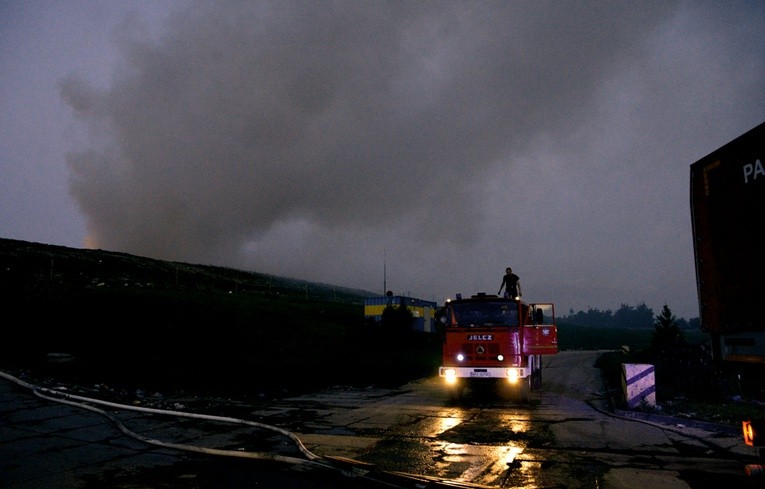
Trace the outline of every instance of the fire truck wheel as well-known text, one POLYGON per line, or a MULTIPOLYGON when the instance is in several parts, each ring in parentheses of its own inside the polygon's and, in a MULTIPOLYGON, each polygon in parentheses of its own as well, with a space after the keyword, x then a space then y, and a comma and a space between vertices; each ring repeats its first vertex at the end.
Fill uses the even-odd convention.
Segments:
POLYGON ((519 402, 524 403, 528 403, 529 399, 531 387, 531 377, 527 377, 518 383, 517 390, 517 398, 519 402))
POLYGON ((542 385, 542 371, 541 366, 540 364, 540 368, 535 371, 532 375, 532 380, 531 387, 533 390, 537 390, 541 389, 542 385))

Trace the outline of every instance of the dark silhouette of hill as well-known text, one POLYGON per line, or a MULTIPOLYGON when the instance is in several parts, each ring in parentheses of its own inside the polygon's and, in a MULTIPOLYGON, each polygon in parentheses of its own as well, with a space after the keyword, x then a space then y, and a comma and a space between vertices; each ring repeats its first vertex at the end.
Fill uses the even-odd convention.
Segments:
POLYGON ((109 288, 121 287, 136 288, 195 290, 214 290, 235 293, 239 292, 299 295, 330 299, 334 301, 362 304, 364 298, 375 294, 367 291, 217 266, 158 260, 113 251, 81 249, 0 238, 0 287, 16 289, 21 285, 29 289, 54 290, 104 287, 109 288))
POLYGON ((438 335, 384 330, 366 325, 363 316, 363 299, 371 292, 222 267, 165 261, 108 251, 79 249, 0 238, 0 293, 6 306, 2 314, 7 337, 0 345, 0 367, 71 376, 73 381, 107 383, 129 392, 135 389, 204 392, 242 396, 299 392, 337 384, 362 385, 392 385, 432 374, 439 363, 440 343, 438 335))

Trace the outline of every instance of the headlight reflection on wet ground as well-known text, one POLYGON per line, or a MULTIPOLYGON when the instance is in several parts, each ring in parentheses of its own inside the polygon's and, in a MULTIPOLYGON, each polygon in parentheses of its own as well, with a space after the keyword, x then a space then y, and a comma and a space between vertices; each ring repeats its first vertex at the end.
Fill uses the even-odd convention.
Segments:
POLYGON ((440 417, 436 419, 438 420, 436 429, 437 431, 430 436, 436 436, 453 428, 458 425, 464 421, 460 418, 454 417, 440 417))
POLYGON ((530 423, 528 414, 523 414, 521 418, 516 414, 501 416, 499 419, 498 429, 503 430, 508 429, 515 434, 521 434, 527 432, 530 427, 530 423))
MULTIPOLYGON (((516 445, 490 447, 465 444, 444 444, 440 447, 442 454, 439 475, 447 476, 460 481, 480 484, 505 486, 508 480, 512 480, 511 487, 536 488, 535 481, 541 466, 539 462, 528 459, 528 455, 524 453, 525 447, 516 445)), ((434 446, 435 451, 440 448, 434 446)))
POLYGON ((523 453, 523 448, 519 447, 508 447, 505 456, 505 460, 506 464, 512 466, 515 462, 516 456, 523 453))
POLYGON ((432 418, 432 422, 426 423, 428 435, 435 439, 431 444, 431 451, 441 454, 435 458, 438 475, 465 482, 505 486, 512 481, 511 487, 532 489, 538 487, 536 481, 541 469, 541 463, 532 459, 533 455, 525 452, 528 441, 526 432, 531 429, 530 414, 524 411, 513 411, 508 413, 488 412, 468 409, 462 410, 448 409, 432 418))

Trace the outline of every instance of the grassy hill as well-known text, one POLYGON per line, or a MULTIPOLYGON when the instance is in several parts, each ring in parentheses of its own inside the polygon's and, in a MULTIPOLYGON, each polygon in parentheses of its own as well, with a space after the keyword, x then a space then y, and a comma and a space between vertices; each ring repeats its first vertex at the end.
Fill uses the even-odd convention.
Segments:
POLYGON ((27 368, 75 377, 82 381, 105 383, 124 389, 189 390, 245 396, 312 390, 329 385, 393 385, 436 373, 440 357, 440 338, 417 332, 386 331, 363 324, 363 298, 374 294, 364 291, 214 266, 171 262, 100 250, 83 250, 0 238, 0 293, 5 304, 3 321, 6 338, 0 344, 0 368, 27 368), (50 353, 68 353, 74 361, 63 363, 51 362, 50 353))

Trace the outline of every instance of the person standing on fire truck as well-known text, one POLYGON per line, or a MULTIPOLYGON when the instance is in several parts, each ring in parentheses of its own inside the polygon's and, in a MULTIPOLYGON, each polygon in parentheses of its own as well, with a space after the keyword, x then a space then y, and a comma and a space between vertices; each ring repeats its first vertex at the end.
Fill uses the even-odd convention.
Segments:
POLYGON ((500 287, 498 292, 498 296, 501 292, 503 287, 505 288, 505 292, 504 297, 516 298, 521 296, 521 288, 518 276, 512 272, 512 268, 508 267, 507 268, 500 287))

